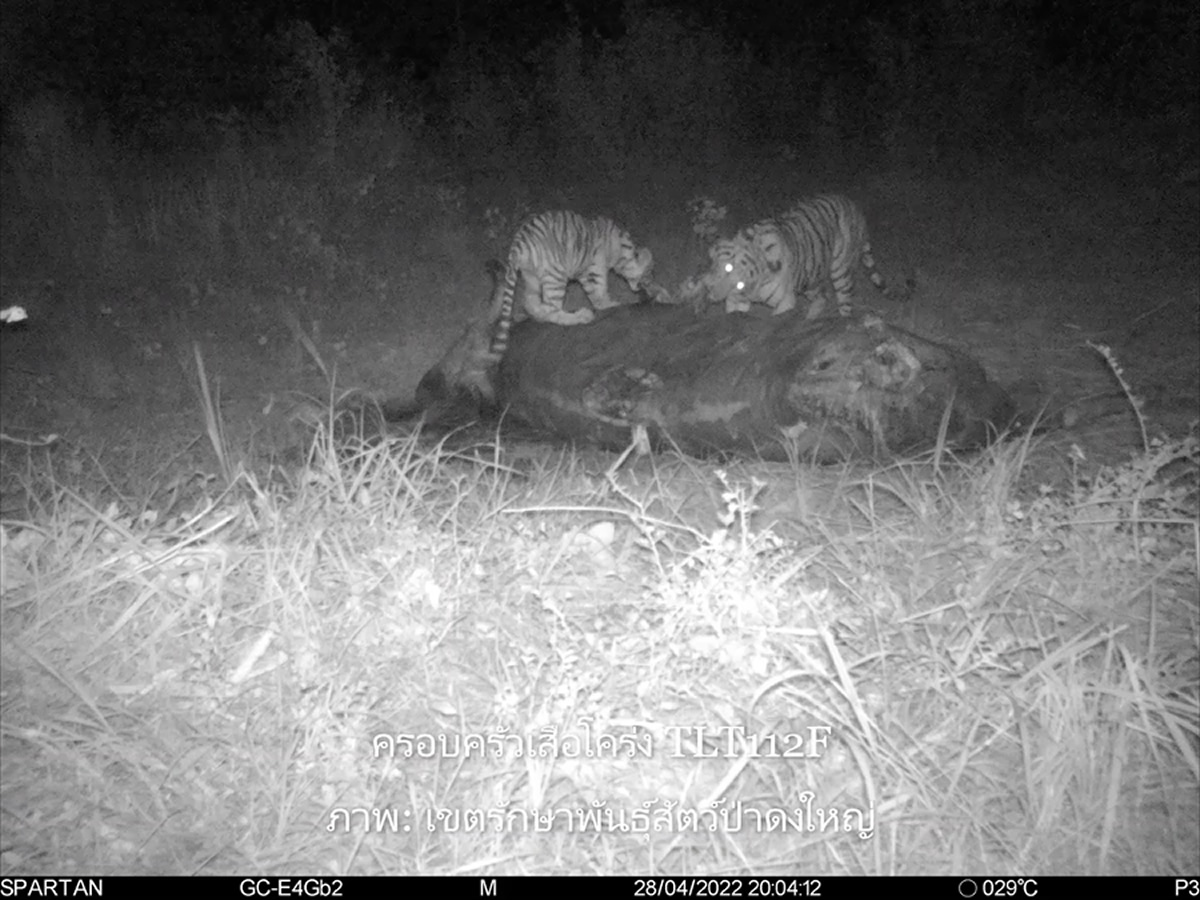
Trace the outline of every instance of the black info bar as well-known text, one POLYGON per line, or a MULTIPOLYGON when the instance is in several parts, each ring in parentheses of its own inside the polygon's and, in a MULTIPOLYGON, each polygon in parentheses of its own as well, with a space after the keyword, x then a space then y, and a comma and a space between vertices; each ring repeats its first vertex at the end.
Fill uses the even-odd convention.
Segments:
MULTIPOLYGON (((825 900, 870 897, 902 891, 925 900, 1063 900, 1101 892, 1143 900, 1182 898, 1200 899, 1200 877, 1169 876, 1098 878, 1076 877, 820 877, 799 875, 721 876, 462 876, 439 877, 199 876, 205 897, 220 900, 370 900, 374 898, 435 897, 439 900, 544 897, 572 899, 571 892, 594 891, 607 898, 650 900, 657 898, 711 898, 715 900, 775 900, 781 898, 825 900)), ((84 876, 7 876, 0 878, 0 898, 100 898, 169 897, 171 891, 193 891, 199 886, 180 877, 84 876)))

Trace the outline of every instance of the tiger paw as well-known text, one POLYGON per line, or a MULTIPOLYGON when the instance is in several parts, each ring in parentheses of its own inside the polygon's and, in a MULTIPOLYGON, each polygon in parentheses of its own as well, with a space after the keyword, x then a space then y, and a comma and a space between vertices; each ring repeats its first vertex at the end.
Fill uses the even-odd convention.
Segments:
POLYGON ((596 314, 592 309, 586 308, 582 308, 572 312, 568 312, 564 310, 560 310, 551 316, 547 318, 547 321, 564 326, 584 325, 589 324, 595 320, 596 314))
POLYGON ((682 301, 694 301, 702 298, 706 291, 705 286, 700 278, 692 276, 685 279, 680 285, 678 293, 682 301))

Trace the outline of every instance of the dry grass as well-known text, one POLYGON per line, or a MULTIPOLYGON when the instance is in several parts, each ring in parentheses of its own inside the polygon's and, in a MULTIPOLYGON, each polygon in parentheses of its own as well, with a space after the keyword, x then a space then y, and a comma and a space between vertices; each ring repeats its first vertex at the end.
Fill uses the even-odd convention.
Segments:
POLYGON ((3 871, 31 873, 789 873, 1185 873, 1194 869, 1200 810, 1200 621, 1195 494, 1167 477, 1196 462, 1197 441, 1155 446, 1127 465, 1060 491, 1019 492, 1028 443, 1009 443, 974 461, 914 461, 871 472, 746 464, 721 472, 684 459, 635 460, 613 473, 589 454, 439 445, 401 437, 348 454, 319 432, 306 463, 284 479, 237 475, 228 488, 167 519, 117 501, 101 507, 50 470, 44 448, 24 448, 33 516, 3 523, 3 871))

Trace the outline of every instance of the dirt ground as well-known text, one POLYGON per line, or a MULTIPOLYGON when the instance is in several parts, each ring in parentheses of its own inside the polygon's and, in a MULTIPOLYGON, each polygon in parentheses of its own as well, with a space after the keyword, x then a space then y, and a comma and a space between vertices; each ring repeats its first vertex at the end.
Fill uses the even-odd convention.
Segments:
MULTIPOLYGON (((296 438, 286 415, 298 393, 325 399, 332 392, 321 364, 334 379, 333 395, 355 387, 382 398, 404 398, 490 291, 483 266, 487 253, 467 220, 365 260, 367 270, 387 271, 386 288, 369 293, 326 285, 284 292, 249 277, 220 277, 198 285, 146 267, 140 275, 87 281, 41 272, 5 272, 2 300, 26 306, 30 321, 1 329, 0 423, 6 436, 30 441, 54 434, 77 451, 61 456, 71 475, 88 475, 145 501, 167 486, 215 472, 197 397, 196 346, 219 397, 233 446, 251 462, 272 458, 296 438)), ((1046 422, 1058 446, 1078 445, 1092 462, 1119 462, 1141 443, 1139 424, 1118 380, 1092 343, 1111 347, 1154 432, 1184 433, 1200 413, 1200 197, 1197 184, 1116 177, 1105 182, 1082 174, 961 174, 953 178, 901 172, 797 174, 790 170, 783 194, 842 189, 863 203, 871 223, 876 260, 885 276, 915 278, 915 294, 908 304, 889 304, 860 279, 861 297, 894 324, 973 353, 1025 409, 1046 409, 1046 422)), ((658 280, 673 288, 701 263, 689 226, 685 203, 698 194, 729 204, 731 224, 747 221, 778 205, 780 175, 762 171, 736 185, 630 178, 631 184, 560 190, 556 195, 620 219, 656 252, 658 280)), ((5 488, 4 515, 21 506, 10 485, 5 488)))

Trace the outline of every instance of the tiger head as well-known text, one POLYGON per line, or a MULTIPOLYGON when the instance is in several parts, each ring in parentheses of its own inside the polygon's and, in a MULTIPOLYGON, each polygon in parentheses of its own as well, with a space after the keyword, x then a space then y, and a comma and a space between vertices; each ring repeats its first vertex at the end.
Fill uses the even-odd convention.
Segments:
POLYGON ((613 268, 628 284, 631 291, 638 292, 643 283, 649 280, 653 267, 653 255, 648 247, 637 247, 631 243, 624 251, 613 268))
POLYGON ((732 238, 718 241, 709 250, 711 266, 705 282, 710 302, 723 303, 732 308, 747 308, 756 296, 765 271, 756 243, 742 233, 732 238))

